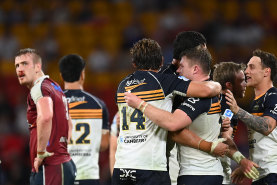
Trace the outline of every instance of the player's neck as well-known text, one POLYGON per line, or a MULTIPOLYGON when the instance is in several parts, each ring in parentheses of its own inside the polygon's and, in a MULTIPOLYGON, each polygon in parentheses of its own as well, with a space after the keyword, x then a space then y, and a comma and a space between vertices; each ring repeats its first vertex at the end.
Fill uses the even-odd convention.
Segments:
POLYGON ((258 84, 255 88, 254 86, 255 97, 259 96, 266 93, 269 89, 273 87, 273 85, 272 81, 263 83, 258 84))
POLYGON ((36 73, 35 78, 36 79, 32 80, 34 81, 29 84, 25 86, 27 86, 27 88, 31 89, 35 84, 38 79, 43 76, 44 76, 44 75, 43 71, 40 71, 36 73))
POLYGON ((78 81, 76 82, 64 82, 64 89, 79 90, 83 90, 83 85, 78 81))

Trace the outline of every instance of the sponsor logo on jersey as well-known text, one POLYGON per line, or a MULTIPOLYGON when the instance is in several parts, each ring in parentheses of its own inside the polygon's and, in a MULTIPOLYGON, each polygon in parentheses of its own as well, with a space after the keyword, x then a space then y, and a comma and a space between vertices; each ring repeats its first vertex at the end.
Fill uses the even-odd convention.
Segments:
POLYGON ((145 78, 141 80, 136 79, 130 80, 126 82, 126 86, 128 86, 140 84, 144 83, 145 79, 145 78))
POLYGON ((71 97, 67 97, 68 104, 69 103, 74 102, 78 102, 76 101, 80 102, 84 102, 85 100, 85 96, 80 97, 72 96, 71 97))
POLYGON ((127 137, 120 136, 120 140, 119 138, 120 143, 127 143, 125 144, 134 143, 141 143, 145 142, 148 136, 149 135, 138 135, 134 136, 125 136, 127 137))
POLYGON ((134 89, 139 86, 147 84, 148 83, 144 83, 145 79, 140 80, 136 79, 128 81, 126 83, 125 91, 130 91, 134 89))
POLYGON ((120 179, 123 180, 128 178, 128 176, 131 180, 135 181, 136 180, 136 176, 132 175, 137 172, 135 171, 137 170, 125 169, 121 169, 119 170, 123 173, 120 175, 120 179))
POLYGON ((54 89, 58 91, 63 92, 60 86, 56 85, 55 83, 51 83, 51 84, 54 88, 54 89))
POLYGON ((270 110, 271 113, 276 114, 277 114, 277 104, 275 104, 275 106, 274 110, 270 110))
POLYGON ((181 104, 188 107, 193 111, 195 111, 195 108, 191 105, 185 102, 181 104))
POLYGON ((188 98, 187 100, 192 103, 194 104, 201 99, 197 98, 188 98))

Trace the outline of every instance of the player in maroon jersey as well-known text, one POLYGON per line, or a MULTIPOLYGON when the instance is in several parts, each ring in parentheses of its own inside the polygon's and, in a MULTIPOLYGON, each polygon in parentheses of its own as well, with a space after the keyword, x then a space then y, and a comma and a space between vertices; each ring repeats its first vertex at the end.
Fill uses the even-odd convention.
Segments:
POLYGON ((32 172, 30 178, 30 185, 73 185, 76 173, 76 168, 67 150, 67 141, 71 132, 71 121, 68 112, 68 107, 66 99, 59 85, 43 73, 42 68, 42 60, 36 50, 28 48, 22 49, 15 55, 15 64, 16 72, 20 84, 26 86, 31 90, 27 97, 27 102, 28 106, 27 111, 27 117, 30 133, 30 155, 32 166, 32 172))

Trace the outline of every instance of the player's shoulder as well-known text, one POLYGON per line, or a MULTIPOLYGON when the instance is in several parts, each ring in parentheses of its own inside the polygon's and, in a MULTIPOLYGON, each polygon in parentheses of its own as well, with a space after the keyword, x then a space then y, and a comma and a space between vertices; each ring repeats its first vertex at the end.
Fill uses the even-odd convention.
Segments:
POLYGON ((102 109, 105 105, 103 101, 99 98, 86 91, 77 89, 79 90, 65 90, 64 92, 66 96, 68 102, 71 108, 73 105, 77 110, 78 108, 93 109, 102 109), (75 105, 77 106, 74 106, 75 105))
POLYGON ((118 93, 122 93, 128 91, 139 91, 144 90, 142 91, 149 90, 160 89, 161 87, 160 80, 161 74, 155 72, 145 71, 137 71, 133 73, 124 78, 120 83, 117 91, 118 93))
POLYGON ((43 90, 48 89, 49 89, 49 82, 51 82, 47 79, 49 79, 49 76, 45 75, 41 77, 36 80, 33 87, 32 87, 30 92, 31 98, 35 101, 33 102, 37 103, 38 99, 43 96, 43 90))
POLYGON ((268 96, 277 96, 277 88, 275 87, 270 88, 267 92, 268 96))

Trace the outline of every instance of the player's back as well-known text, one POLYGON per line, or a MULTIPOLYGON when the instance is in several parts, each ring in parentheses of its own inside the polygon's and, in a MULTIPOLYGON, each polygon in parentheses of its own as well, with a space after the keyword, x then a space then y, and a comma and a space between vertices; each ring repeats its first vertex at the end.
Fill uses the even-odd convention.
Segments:
POLYGON ((166 145, 167 131, 159 127, 146 117, 137 109, 132 108, 127 105, 124 99, 124 92, 130 91, 145 101, 155 106, 168 111, 171 111, 172 105, 172 93, 175 89, 177 91, 183 88, 183 92, 185 95, 188 83, 178 79, 178 77, 173 75, 167 75, 146 71, 137 71, 124 79, 120 84, 118 88, 116 100, 118 105, 120 116, 120 130, 116 155, 116 159, 115 168, 127 168, 136 169, 153 170, 166 171, 166 145))
POLYGON ((98 98, 82 90, 65 90, 64 92, 67 98, 69 105, 69 112, 72 119, 73 128, 72 131, 72 137, 68 147, 69 152, 72 158, 76 165, 77 169, 77 173, 76 180, 93 179, 99 179, 99 164, 98 166, 99 153, 102 135, 102 129, 108 129, 108 115, 106 107, 104 103, 98 98))

